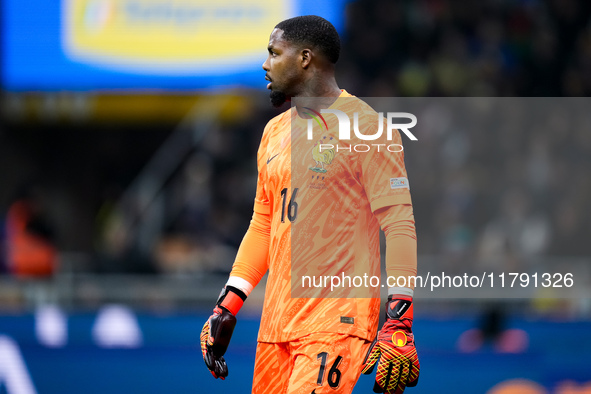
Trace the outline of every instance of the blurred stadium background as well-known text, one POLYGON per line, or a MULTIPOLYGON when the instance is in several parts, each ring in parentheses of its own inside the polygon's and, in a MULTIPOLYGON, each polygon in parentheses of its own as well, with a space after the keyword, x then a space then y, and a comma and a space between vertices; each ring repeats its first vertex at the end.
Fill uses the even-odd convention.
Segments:
MULTIPOLYGON (((268 37, 275 23, 294 15, 318 14, 332 21, 342 35, 343 53, 337 69, 339 85, 355 95, 368 97, 541 96, 558 97, 587 96, 591 93, 591 3, 585 0, 427 0, 291 1, 120 0, 3 0, 1 45, 0 204, 2 250, 0 268, 0 393, 250 393, 258 321, 264 286, 260 285, 244 306, 227 358, 231 374, 225 382, 212 380, 201 358, 197 337, 231 268, 235 252, 250 220, 256 179, 255 153, 265 123, 279 111, 269 107, 262 68, 268 37)), ((591 255, 591 119, 558 119, 546 128, 513 136, 511 145, 502 130, 446 131, 407 147, 406 164, 412 184, 419 243, 419 265, 453 273, 472 267, 495 267, 512 272, 577 270, 576 280, 589 288, 591 255)), ((418 299, 415 328, 422 370, 416 393, 591 393, 591 299, 552 299, 540 300, 418 299)), ((362 377, 354 393, 370 392, 373 385, 371 377, 362 377)))

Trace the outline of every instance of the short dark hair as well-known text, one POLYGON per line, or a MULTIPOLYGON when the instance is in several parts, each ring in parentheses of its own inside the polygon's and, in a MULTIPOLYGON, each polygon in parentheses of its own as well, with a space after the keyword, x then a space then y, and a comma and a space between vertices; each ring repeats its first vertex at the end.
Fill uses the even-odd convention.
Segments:
POLYGON ((309 15, 291 18, 280 22, 275 28, 283 30, 283 39, 294 44, 307 45, 319 49, 331 63, 337 63, 340 53, 340 38, 334 26, 329 21, 319 16, 309 15))

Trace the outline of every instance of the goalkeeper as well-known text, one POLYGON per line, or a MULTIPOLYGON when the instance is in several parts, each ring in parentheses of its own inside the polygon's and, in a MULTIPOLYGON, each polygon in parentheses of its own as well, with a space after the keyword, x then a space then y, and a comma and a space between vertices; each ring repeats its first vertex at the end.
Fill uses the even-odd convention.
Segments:
MULTIPOLYGON (((306 97, 323 98, 331 102, 331 108, 358 114, 361 133, 368 135, 374 134, 376 113, 365 103, 338 87, 334 74, 340 50, 339 36, 331 23, 317 16, 301 16, 277 24, 270 37, 267 60, 263 63, 272 105, 278 107, 294 98, 296 106, 272 119, 265 127, 257 156, 258 178, 252 220, 239 249, 229 278, 201 334, 201 346, 205 363, 214 377, 223 379, 230 374, 224 357, 236 323, 236 317, 245 300, 267 271, 269 272, 257 346, 252 393, 351 393, 361 373, 376 373, 374 392, 402 393, 406 387, 417 385, 420 368, 412 334, 413 311, 413 287, 389 288, 385 324, 378 330, 380 302, 379 297, 292 297, 292 274, 330 268, 332 273, 357 272, 360 265, 379 275, 379 227, 386 235, 386 259, 387 275, 395 277, 416 275, 416 238, 413 213, 403 152, 375 151, 359 154, 336 153, 322 156, 311 149, 300 160, 291 136, 306 135, 306 111, 318 112, 319 108, 298 107, 296 99, 306 97), (297 225, 311 230, 291 231, 297 225)), ((326 116, 323 140, 336 140, 340 128, 335 116, 326 116)), ((402 145, 399 133, 394 129, 390 143, 402 145)))

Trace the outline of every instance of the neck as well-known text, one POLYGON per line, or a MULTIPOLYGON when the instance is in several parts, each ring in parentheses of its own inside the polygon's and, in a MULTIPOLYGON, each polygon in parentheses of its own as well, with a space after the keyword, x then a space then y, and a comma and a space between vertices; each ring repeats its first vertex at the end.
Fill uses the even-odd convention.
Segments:
POLYGON ((336 97, 340 96, 341 92, 340 88, 338 86, 333 73, 324 72, 322 73, 316 73, 305 83, 301 92, 296 97, 336 97))
POLYGON ((309 107, 316 110, 320 110, 322 108, 328 108, 342 93, 338 86, 333 73, 320 73, 315 75, 303 84, 303 89, 294 97, 296 100, 296 107, 298 108, 298 112, 301 113, 301 107, 309 107), (306 98, 320 98, 322 99, 309 100, 306 100, 306 98))

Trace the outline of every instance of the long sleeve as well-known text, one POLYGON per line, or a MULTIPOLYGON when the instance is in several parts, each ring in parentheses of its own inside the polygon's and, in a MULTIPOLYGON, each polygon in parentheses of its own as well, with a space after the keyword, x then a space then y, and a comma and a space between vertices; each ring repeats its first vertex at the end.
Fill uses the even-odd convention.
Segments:
POLYGON ((242 290, 247 296, 251 291, 257 285, 268 269, 268 259, 270 239, 270 215, 254 211, 249 227, 241 243, 227 284, 242 290))
POLYGON ((257 154, 257 163, 258 175, 255 199, 254 200, 253 215, 248 229, 241 243, 233 265, 227 285, 235 287, 241 290, 248 296, 252 290, 260 281, 268 269, 269 263, 269 252, 271 224, 269 201, 265 187, 266 183, 264 174, 266 153, 268 137, 268 133, 275 120, 275 118, 266 125, 257 154))
MULTIPOLYGON (((401 277, 416 276, 417 272, 417 240, 412 205, 408 204, 400 204, 383 208, 375 212, 375 214, 386 237, 386 272, 389 277, 401 277)), ((408 279, 405 287, 410 289, 414 289, 414 283, 409 283, 408 279)))

